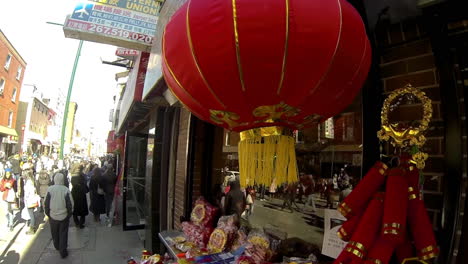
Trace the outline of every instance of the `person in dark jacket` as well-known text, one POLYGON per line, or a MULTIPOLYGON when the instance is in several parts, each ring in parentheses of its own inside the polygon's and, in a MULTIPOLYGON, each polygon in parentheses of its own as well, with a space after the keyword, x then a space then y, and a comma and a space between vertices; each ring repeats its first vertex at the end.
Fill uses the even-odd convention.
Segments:
POLYGON ((83 229, 84 227, 85 219, 88 214, 88 206, 86 194, 89 190, 86 184, 86 180, 84 175, 82 172, 82 167, 79 167, 77 174, 72 174, 71 182, 72 186, 72 190, 71 192, 74 203, 73 213, 73 217, 76 227, 83 229))
POLYGON ((226 196, 225 201, 225 205, 224 209, 225 215, 229 215, 236 214, 240 220, 241 215, 244 211, 246 207, 246 199, 244 194, 241 190, 240 188, 240 184, 238 180, 237 180, 230 182, 230 189, 226 196))
POLYGON ((64 186, 64 175, 60 173, 56 173, 54 177, 54 185, 50 186, 48 189, 45 201, 45 213, 49 218, 51 231, 54 247, 59 251, 62 258, 66 258, 68 255, 67 246, 68 248, 68 234, 69 220, 72 214, 72 200, 70 192, 68 188, 64 186))
POLYGON ((102 185, 101 185, 104 191, 105 202, 106 208, 106 214, 107 220, 108 222, 112 220, 113 216, 109 216, 111 209, 114 196, 114 190, 116 182, 116 176, 114 171, 112 165, 108 164, 102 178, 102 185))
POLYGON ((102 177, 101 170, 98 166, 92 170, 89 184, 90 198, 90 211, 93 213, 95 222, 100 222, 100 215, 106 213, 106 206, 105 201, 104 192, 101 185, 102 183, 102 177))

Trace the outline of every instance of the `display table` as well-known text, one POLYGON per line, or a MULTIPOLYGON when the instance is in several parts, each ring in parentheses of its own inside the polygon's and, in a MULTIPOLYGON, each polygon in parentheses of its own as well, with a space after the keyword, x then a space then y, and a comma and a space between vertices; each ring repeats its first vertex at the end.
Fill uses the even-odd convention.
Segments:
POLYGON ((174 247, 173 239, 177 237, 185 237, 184 233, 180 231, 172 230, 168 230, 170 231, 163 231, 158 234, 159 238, 163 244, 164 244, 168 251, 171 256, 175 259, 179 259, 178 254, 182 252, 178 250, 174 247))

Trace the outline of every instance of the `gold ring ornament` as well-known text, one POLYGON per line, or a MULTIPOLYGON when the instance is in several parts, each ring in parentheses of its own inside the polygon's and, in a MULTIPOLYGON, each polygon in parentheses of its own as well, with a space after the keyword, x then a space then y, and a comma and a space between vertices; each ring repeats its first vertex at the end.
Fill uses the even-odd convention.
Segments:
POLYGON ((426 140, 424 133, 428 128, 432 115, 432 101, 428 98, 424 92, 418 89, 414 88, 411 84, 407 84, 405 87, 395 90, 385 99, 382 110, 381 115, 382 129, 376 134, 381 141, 387 141, 397 148, 409 148, 412 155, 412 163, 414 163, 419 170, 425 167, 425 161, 428 157, 426 153, 420 152, 419 149, 425 144, 426 140), (389 114, 397 105, 397 101, 403 96, 408 94, 413 96, 421 102, 423 109, 423 115, 421 120, 419 126, 408 125, 404 125, 400 122, 390 122, 389 118, 389 114))

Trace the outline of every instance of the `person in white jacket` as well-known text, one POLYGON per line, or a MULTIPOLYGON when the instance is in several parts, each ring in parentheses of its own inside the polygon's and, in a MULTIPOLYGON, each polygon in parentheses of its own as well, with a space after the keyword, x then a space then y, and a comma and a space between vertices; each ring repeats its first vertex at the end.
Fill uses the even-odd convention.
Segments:
POLYGON ((45 203, 45 213, 49 218, 49 219, 54 247, 59 251, 62 258, 66 258, 68 255, 67 247, 68 239, 68 233, 69 221, 73 211, 72 209, 73 205, 72 197, 68 188, 64 186, 64 175, 61 173, 56 173, 54 177, 54 184, 48 188, 45 203))

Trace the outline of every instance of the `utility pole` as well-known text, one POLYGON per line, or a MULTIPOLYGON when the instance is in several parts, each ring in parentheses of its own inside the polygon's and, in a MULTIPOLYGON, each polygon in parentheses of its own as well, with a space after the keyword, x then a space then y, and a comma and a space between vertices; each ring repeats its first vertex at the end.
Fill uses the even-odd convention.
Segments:
MULTIPOLYGON (((59 155, 60 159, 64 159, 64 153, 65 135, 68 116, 69 105, 73 87, 75 74, 76 72, 80 56, 83 43, 83 40, 80 40, 79 43, 71 75, 65 106, 63 118, 62 129, 61 133, 60 146, 60 150, 59 155)), ((46 22, 46 23, 54 25, 62 26, 63 27, 65 25, 58 23, 50 22, 46 22)))
POLYGON ((64 153, 65 135, 68 116, 69 107, 70 99, 72 92, 74 81, 74 79, 79 60, 83 43, 83 40, 80 40, 77 51, 72 71, 66 100, 63 119, 61 135, 60 147, 60 151, 59 153, 60 159, 64 159, 64 153))

